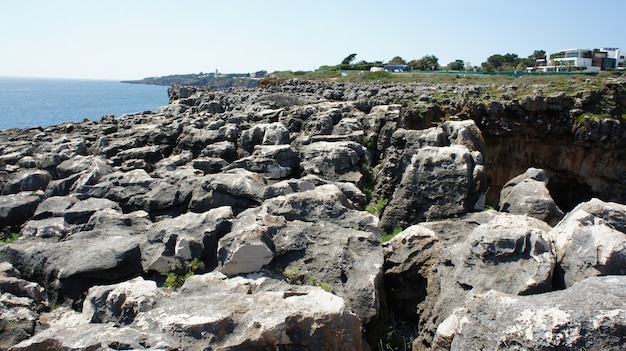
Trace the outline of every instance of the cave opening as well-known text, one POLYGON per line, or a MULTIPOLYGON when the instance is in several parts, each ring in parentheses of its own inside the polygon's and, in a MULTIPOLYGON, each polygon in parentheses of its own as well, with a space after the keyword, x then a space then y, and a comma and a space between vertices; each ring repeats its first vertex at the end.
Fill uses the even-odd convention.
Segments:
POLYGON ((560 209, 566 213, 570 211, 581 202, 589 201, 594 195, 593 191, 590 185, 574 176, 570 174, 559 173, 555 173, 550 175, 549 181, 547 187, 553 199, 560 209))

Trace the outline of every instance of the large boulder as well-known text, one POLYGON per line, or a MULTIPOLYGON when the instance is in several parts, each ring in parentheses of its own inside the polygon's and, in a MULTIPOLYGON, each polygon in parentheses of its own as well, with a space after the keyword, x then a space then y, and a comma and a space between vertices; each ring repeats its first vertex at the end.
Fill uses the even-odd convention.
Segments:
POLYGON ((476 197, 474 193, 480 193, 483 189, 474 187, 475 179, 479 177, 473 173, 478 162, 474 158, 467 147, 460 145, 453 145, 445 147, 425 147, 420 149, 413 156, 389 202, 383 213, 381 220, 381 227, 386 231, 390 232, 395 228, 404 228, 411 224, 423 221, 458 216, 474 210, 476 197))
POLYGON ((230 206, 236 215, 246 209, 260 205, 263 201, 264 191, 268 181, 260 175, 241 168, 236 168, 216 174, 208 175, 204 176, 197 187, 193 191, 189 206, 189 210, 193 212, 203 212, 213 208, 224 206, 230 206))
POLYGON ((52 179, 52 177, 48 172, 41 170, 28 170, 13 174, 4 185, 2 191, 2 195, 16 194, 22 192, 42 190, 45 190, 52 179))
POLYGON ((418 340, 413 346, 418 350, 430 349, 433 336, 438 326, 454 309, 462 306, 468 294, 482 292, 492 289, 513 294, 525 294, 552 291, 552 274, 555 262, 547 236, 550 227, 545 223, 530 217, 487 211, 469 215, 457 220, 425 223, 409 227, 385 244, 385 284, 390 287, 388 295, 389 303, 393 306, 392 311, 406 321, 417 324, 418 334, 408 335, 418 340))
POLYGON ((262 277, 242 278, 227 278, 218 272, 193 276, 175 293, 163 291, 152 282, 140 278, 114 285, 94 287, 90 289, 85 301, 82 314, 60 308, 43 317, 49 324, 48 328, 14 346, 12 350, 58 349, 118 349, 122 347, 136 349, 204 349, 229 350, 278 349, 337 350, 358 351, 363 350, 360 321, 346 306, 342 298, 312 286, 294 286, 274 279, 262 277))
POLYGON ((262 145, 254 147, 254 151, 251 156, 241 158, 235 161, 225 168, 225 170, 236 168, 243 168, 253 172, 257 172, 262 174, 268 179, 283 179, 289 177, 297 171, 300 163, 300 159, 297 153, 288 145, 262 145))
POLYGON ((557 259, 560 266, 562 275, 557 277, 564 287, 568 287, 578 281, 590 276, 615 274, 626 275, 626 205, 602 201, 598 199, 593 199, 579 205, 569 212, 562 221, 549 232, 549 236, 553 243, 557 259))
POLYGON ((433 349, 455 351, 475 349, 520 350, 622 350, 626 341, 626 276, 608 276, 606 277, 590 277, 565 290, 543 294, 526 296, 518 296, 493 290, 483 293, 470 295, 462 307, 455 310, 438 328, 434 343, 433 349))
POLYGON ((137 238, 129 231, 123 232, 120 227, 109 228, 77 233, 70 236, 63 241, 43 241, 36 238, 20 240, 11 244, 4 248, 2 259, 9 262, 22 273, 23 278, 38 283, 45 288, 52 304, 62 303, 66 301, 76 305, 81 303, 83 295, 90 286, 94 285, 114 282, 134 276, 142 272, 140 246, 137 238))
POLYGON ((305 145, 301 149, 301 166, 305 175, 315 175, 331 181, 342 181, 356 183, 362 182, 362 175, 359 171, 359 164, 363 163, 366 155, 366 148, 355 142, 334 142, 320 141, 305 145))
POLYGON ((0 196, 0 231, 7 230, 16 230, 34 214, 39 204, 45 198, 42 192, 23 192, 22 193, 0 196))
POLYGON ((146 230, 145 240, 141 245, 143 271, 165 272, 184 271, 184 262, 197 258, 203 260, 208 269, 212 269, 217 266, 216 256, 218 240, 229 231, 233 215, 231 207, 224 206, 201 213, 188 212, 177 217, 157 222, 146 230))
POLYGON ((553 226, 555 225, 563 218, 564 214, 552 198, 547 188, 548 178, 543 169, 529 168, 526 172, 512 179, 503 186, 500 194, 499 211, 517 214, 524 214, 544 221, 553 226))

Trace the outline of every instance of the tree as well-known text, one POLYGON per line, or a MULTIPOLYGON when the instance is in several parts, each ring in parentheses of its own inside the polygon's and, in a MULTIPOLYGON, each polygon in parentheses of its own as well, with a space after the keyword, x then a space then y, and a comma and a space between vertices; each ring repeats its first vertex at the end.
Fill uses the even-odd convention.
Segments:
POLYGON ((546 57, 546 51, 544 50, 535 50, 533 54, 528 57, 530 59, 536 60, 539 59, 545 59, 546 57))
POLYGON ((464 61, 459 59, 449 63, 446 67, 450 70, 463 70, 465 65, 464 61))
POLYGON ((357 55, 356 53, 352 53, 342 60, 341 65, 348 65, 352 63, 355 59, 357 55))
POLYGON ((436 56, 432 55, 427 55, 418 60, 413 60, 409 62, 409 67, 410 65, 413 69, 422 70, 435 70, 439 69, 438 59, 436 56))
POLYGON ((389 61, 390 66, 391 65, 405 65, 406 63, 406 61, 400 57, 398 56, 397 56, 393 58, 389 61))
POLYGON ((505 59, 503 55, 498 54, 494 54, 487 58, 486 64, 487 62, 493 70, 498 70, 500 67, 504 65, 505 61, 505 59))

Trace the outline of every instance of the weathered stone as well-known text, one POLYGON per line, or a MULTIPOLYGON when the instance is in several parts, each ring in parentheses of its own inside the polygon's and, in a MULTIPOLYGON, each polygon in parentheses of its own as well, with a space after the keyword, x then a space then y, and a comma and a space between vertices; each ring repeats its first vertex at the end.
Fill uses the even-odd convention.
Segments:
POLYGON ((88 291, 83 305, 82 314, 85 319, 91 323, 113 323, 116 325, 124 325, 131 324, 139 313, 145 312, 156 304, 156 300, 160 293, 154 281, 147 281, 140 277, 114 285, 98 286, 91 287, 88 291))
POLYGON ((187 213, 171 219, 162 220, 146 230, 147 241, 142 243, 142 263, 144 271, 166 272, 183 270, 182 262, 197 258, 203 259, 208 269, 212 269, 217 266, 217 242, 230 228, 233 215, 231 207, 220 207, 201 213, 187 213))
POLYGON ((553 226, 557 224, 562 219, 564 215, 552 198, 547 188, 548 179, 543 170, 533 168, 529 168, 525 173, 512 179, 504 185, 500 195, 500 200, 499 207, 501 211, 516 214, 524 214, 544 221, 553 226))
POLYGON ((324 179, 335 181, 344 181, 356 183, 360 183, 362 176, 358 169, 358 165, 362 162, 367 150, 361 145, 353 142, 316 142, 302 147, 301 156, 302 160, 301 167, 306 175, 316 175, 324 179))
POLYGON ((68 223, 75 224, 79 224, 86 223, 93 214, 104 209, 112 209, 121 211, 120 206, 115 202, 107 199, 95 198, 89 198, 85 200, 77 202, 63 212, 63 217, 68 223))
POLYGON ((206 175, 197 188, 193 191, 189 206, 189 210, 196 212, 203 212, 212 208, 223 206, 230 206, 236 214, 248 208, 258 206, 262 202, 266 181, 264 177, 246 170, 238 168, 212 175, 206 175))
POLYGON ((621 276, 590 277, 565 290, 545 294, 525 296, 517 296, 492 290, 488 292, 469 296, 463 307, 456 310, 438 327, 433 349, 440 350, 496 349, 501 350, 545 350, 568 349, 621 350, 626 342, 626 277, 621 276))
POLYGON ((559 279, 566 288, 589 276, 615 274, 626 275, 626 205, 602 201, 598 199, 594 199, 581 204, 568 213, 562 221, 549 232, 549 236, 553 243, 557 259, 564 276, 559 279))
POLYGON ((419 150, 413 157, 381 218, 381 227, 385 230, 390 232, 395 228, 408 226, 409 224, 431 219, 452 217, 464 214, 474 209, 474 203, 468 203, 469 195, 472 190, 473 176, 475 162, 467 148, 459 144, 447 147, 426 147, 419 150))
POLYGON ((292 175, 298 168, 300 163, 300 159, 295 151, 288 145, 264 146, 255 146, 254 151, 251 156, 242 158, 232 163, 223 169, 225 170, 237 168, 243 168, 252 172, 262 173, 268 179, 283 179, 292 175))
POLYGON ((30 192, 21 192, 23 193, 0 196, 0 231, 4 228, 17 228, 30 218, 35 212, 38 205, 43 199, 43 194, 40 192, 36 193, 30 192))
POLYGON ((16 194, 22 192, 30 191, 45 190, 52 178, 48 172, 41 170, 32 170, 30 171, 24 171, 13 175, 4 186, 2 191, 2 195, 16 194))
POLYGON ((437 327, 454 309, 462 306, 467 294, 494 289, 510 293, 523 294, 551 291, 552 275, 555 259, 545 238, 550 228, 546 223, 529 217, 487 211, 469 215, 458 220, 423 223, 408 228, 385 244, 385 284, 392 287, 388 292, 393 311, 404 320, 416 324, 419 332, 410 336, 420 341, 414 344, 417 350, 429 349, 437 327))

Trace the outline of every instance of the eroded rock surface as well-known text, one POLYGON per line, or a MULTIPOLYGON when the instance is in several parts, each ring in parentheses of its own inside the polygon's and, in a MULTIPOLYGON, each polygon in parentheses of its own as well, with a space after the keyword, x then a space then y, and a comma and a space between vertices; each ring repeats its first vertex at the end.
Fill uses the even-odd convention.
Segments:
MULTIPOLYGON (((519 300, 553 294, 555 289, 570 288, 592 276, 623 275, 625 193, 623 188, 625 124, 618 119, 597 120, 584 114, 626 112, 622 95, 625 83, 607 83, 594 93, 517 96, 531 87, 490 87, 437 84, 359 84, 293 80, 252 90, 214 91, 199 87, 171 87, 170 104, 158 110, 40 128, 0 131, 0 240, 0 265, 2 349, 26 350, 45 349, 331 349, 336 350, 387 349, 400 343, 418 350, 466 344, 458 322, 482 318, 470 301, 505 293, 519 300), (500 212, 485 210, 508 180, 500 200, 500 212), (608 201, 592 200, 571 211, 557 226, 562 214, 593 195, 608 201), (384 245, 380 241, 395 229, 405 231, 384 245), (494 102, 494 89, 507 98, 494 102), (615 106, 615 111, 599 111, 600 106, 615 106)), ((560 344, 516 334, 527 345, 590 345, 586 335, 560 344)), ((616 302, 606 321, 619 316, 624 307, 616 302)), ((606 332, 613 337, 623 328, 612 321, 606 332)))

